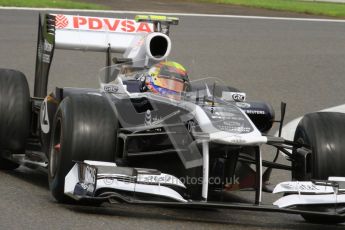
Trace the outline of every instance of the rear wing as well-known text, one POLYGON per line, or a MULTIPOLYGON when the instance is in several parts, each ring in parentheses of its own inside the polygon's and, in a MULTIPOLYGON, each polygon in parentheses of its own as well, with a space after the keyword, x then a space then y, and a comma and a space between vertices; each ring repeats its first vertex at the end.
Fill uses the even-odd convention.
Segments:
POLYGON ((175 17, 171 17, 156 15, 138 15, 134 18, 138 22, 148 22, 153 23, 155 32, 161 32, 165 34, 169 35, 170 25, 178 25, 179 21, 179 18, 175 17))
POLYGON ((160 60, 165 57, 170 53, 170 40, 167 35, 169 34, 169 25, 178 25, 178 19, 164 16, 147 16, 143 15, 135 17, 137 20, 112 18, 56 14, 47 14, 43 15, 39 15, 37 48, 34 93, 34 97, 45 97, 47 93, 48 76, 55 49, 61 49, 86 51, 107 52, 107 65, 110 65, 110 53, 119 53, 123 54, 125 58, 139 58, 134 55, 146 56, 152 59, 160 60), (151 45, 145 44, 152 40, 160 42, 158 46, 151 46, 161 48, 155 52, 151 52, 146 48, 151 45), (161 39, 151 39, 158 36, 161 39), (146 37, 150 37, 149 41, 147 41, 146 37))

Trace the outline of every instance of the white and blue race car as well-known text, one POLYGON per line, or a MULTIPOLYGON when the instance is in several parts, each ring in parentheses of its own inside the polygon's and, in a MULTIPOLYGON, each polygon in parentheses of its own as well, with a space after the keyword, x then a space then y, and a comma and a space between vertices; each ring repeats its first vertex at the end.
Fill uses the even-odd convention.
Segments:
POLYGON ((345 221, 345 170, 344 163, 345 115, 340 113, 318 113, 308 114, 300 121, 294 134, 294 141, 280 137, 286 104, 282 104, 279 136, 269 136, 268 132, 275 121, 273 108, 266 102, 246 101, 246 95, 235 88, 226 86, 220 79, 210 78, 191 80, 188 88, 177 96, 161 95, 144 90, 143 81, 149 68, 156 64, 170 59, 171 41, 169 36, 170 26, 179 24, 177 18, 161 16, 137 16, 136 20, 65 15, 46 14, 39 17, 39 23, 34 94, 30 98, 28 84, 24 74, 16 70, 0 69, 0 168, 5 169, 14 169, 21 165, 33 168, 42 168, 47 170, 51 193, 58 202, 82 201, 174 206, 206 208, 220 208, 292 213, 302 215, 307 221, 337 223, 345 221), (100 89, 57 87, 52 93, 46 93, 50 67, 55 49, 63 49, 105 52, 106 65, 99 73, 100 89), (292 180, 279 183, 273 190, 267 185, 272 169, 291 171, 292 180), (226 199, 225 194, 244 191, 254 191, 254 203, 235 203, 226 199), (262 205, 262 192, 284 194, 272 205, 262 205), (262 160, 262 145, 274 147, 278 151, 273 161, 262 160), (292 165, 277 164, 278 152, 283 152, 292 165))

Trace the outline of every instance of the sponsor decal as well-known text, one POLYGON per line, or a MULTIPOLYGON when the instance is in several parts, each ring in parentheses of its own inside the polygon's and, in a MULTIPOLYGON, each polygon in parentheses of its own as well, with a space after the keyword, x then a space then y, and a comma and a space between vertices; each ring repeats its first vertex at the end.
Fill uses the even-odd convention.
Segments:
POLYGON ((118 86, 114 85, 105 85, 103 88, 105 92, 110 93, 114 93, 118 92, 119 89, 118 86))
MULTIPOLYGON (((148 126, 152 125, 156 125, 163 121, 165 118, 169 116, 169 115, 163 118, 162 117, 158 117, 157 114, 153 113, 155 111, 152 111, 148 109, 145 114, 144 123, 144 125, 148 126)), ((157 129, 155 130, 160 130, 158 129, 157 129)))
POLYGON ((42 61, 45 63, 50 63, 50 55, 48 54, 43 54, 42 57, 42 61))
POLYGON ((40 61, 42 61, 43 52, 42 48, 42 44, 40 41, 38 45, 38 51, 37 49, 38 55, 39 62, 40 61))
MULTIPOLYGON (((242 144, 246 142, 241 136, 237 136, 235 135, 231 137, 231 142, 234 143, 238 144, 242 144)), ((229 131, 233 132, 248 132, 251 130, 247 130, 240 128, 231 130, 229 131)))
POLYGON ((194 121, 192 120, 191 120, 187 122, 187 129, 190 134, 194 129, 195 129, 196 125, 194 121))
POLYGON ((50 129, 50 125, 48 115, 47 101, 49 96, 45 98, 41 106, 40 115, 40 119, 41 129, 43 133, 49 133, 50 129))
MULTIPOLYGON (((251 131, 251 127, 245 127, 244 124, 238 122, 228 121, 230 120, 226 120, 221 123, 217 124, 217 128, 218 128, 221 130, 230 132, 235 133, 248 133, 251 131)), ((242 138, 241 137, 235 138, 235 136, 232 136, 232 138, 237 139, 241 142, 243 142, 242 138)))
POLYGON ((315 186, 317 185, 302 185, 298 188, 303 191, 305 190, 310 191, 315 191, 320 190, 315 186))
POLYGON ((118 184, 117 183, 117 180, 116 180, 112 178, 106 178, 102 181, 104 181, 104 184, 109 185, 113 184, 114 183, 118 184))
POLYGON ((246 94, 244 93, 239 93, 235 92, 237 93, 231 93, 232 99, 237 102, 241 102, 245 101, 246 97, 246 94))
POLYGON ((145 116, 145 118, 144 125, 148 126, 152 124, 152 121, 151 110, 147 110, 145 116))
POLYGON ((55 17, 55 25, 57 29, 62 29, 68 26, 69 22, 66 16, 61 14, 57 15, 55 17))
POLYGON ((251 106, 249 103, 244 102, 237 102, 236 105, 237 106, 241 108, 245 108, 243 109, 248 108, 252 107, 251 106))
POLYGON ((41 41, 38 45, 38 56, 39 60, 43 62, 44 63, 50 63, 51 60, 50 55, 51 52, 53 48, 53 45, 51 44, 46 40, 45 39, 42 45, 41 41))
POLYGON ((288 183, 282 183, 281 186, 286 189, 288 190, 292 190, 307 191, 316 191, 320 190, 316 185, 312 184, 303 184, 303 182, 299 183, 292 183, 294 184, 288 183))
POLYGON ((161 184, 159 183, 168 184, 177 184, 178 182, 174 180, 177 180, 177 178, 174 178, 170 175, 143 175, 139 174, 137 180, 140 182, 144 183, 148 183, 161 184))
POLYGON ((51 52, 53 48, 53 45, 51 44, 46 40, 44 42, 44 51, 49 52, 51 52))
POLYGON ((87 190, 89 186, 87 184, 81 183, 80 182, 80 186, 85 190, 87 190))
POLYGON ((95 167, 89 166, 87 165, 85 169, 84 180, 85 183, 89 183, 92 184, 96 183, 96 179, 97 171, 95 167))
POLYGON ((265 113, 265 111, 259 110, 246 110, 245 112, 248 114, 260 114, 264 115, 265 113))
POLYGON ((226 125, 232 127, 238 127, 242 125, 242 124, 238 122, 229 121, 225 121, 223 122, 225 126, 226 125))
POLYGON ((246 120, 242 117, 240 117, 238 116, 239 117, 234 116, 232 117, 227 117, 227 119, 237 121, 243 121, 246 120))
POLYGON ((146 22, 136 22, 135 20, 119 19, 112 18, 94 17, 77 16, 67 15, 56 15, 56 20, 55 25, 57 29, 75 29, 80 30, 103 31, 117 32, 134 33, 153 33, 153 24, 146 22))

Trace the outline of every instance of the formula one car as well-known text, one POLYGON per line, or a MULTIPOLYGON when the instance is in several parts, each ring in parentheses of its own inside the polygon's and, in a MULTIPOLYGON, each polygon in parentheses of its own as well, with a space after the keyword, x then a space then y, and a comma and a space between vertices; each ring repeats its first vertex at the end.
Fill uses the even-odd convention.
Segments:
POLYGON ((0 69, 0 148, 1 152, 0 167, 4 169, 14 169, 21 165, 33 168, 47 169, 51 193, 58 202, 82 201, 97 202, 123 202, 129 204, 136 204, 268 211, 301 214, 307 221, 337 223, 345 221, 345 170, 342 163, 345 157, 343 145, 345 118, 341 113, 316 113, 306 115, 296 129, 294 142, 280 138, 286 105, 282 103, 281 116, 278 136, 267 135, 275 121, 273 108, 265 102, 246 101, 246 94, 226 84, 217 78, 190 80, 183 66, 168 59, 171 48, 171 41, 169 37, 170 26, 179 24, 177 18, 161 16, 137 16, 135 20, 47 14, 39 17, 39 22, 34 96, 30 98, 28 84, 24 75, 20 71, 0 69), (103 51, 106 57, 106 65, 99 73, 100 89, 92 89, 63 87, 47 93, 49 71, 55 49, 73 49, 87 51, 103 51), (281 182, 273 190, 267 185, 272 169, 291 170, 292 181, 281 182), (256 198, 252 204, 229 202, 225 195, 244 190, 254 192, 256 198), (278 150, 273 161, 263 160, 261 150, 264 143, 278 150), (262 205, 262 192, 284 194, 272 205, 262 205), (292 166, 277 163, 279 152, 283 152, 292 166), (122 55, 111 58, 114 53, 122 55))

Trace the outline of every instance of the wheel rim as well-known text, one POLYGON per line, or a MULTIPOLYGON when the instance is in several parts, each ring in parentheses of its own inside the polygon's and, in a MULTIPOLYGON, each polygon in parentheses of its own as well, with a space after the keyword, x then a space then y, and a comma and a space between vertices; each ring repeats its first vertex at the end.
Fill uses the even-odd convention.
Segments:
POLYGON ((52 178, 54 177, 57 171, 59 158, 61 150, 61 121, 59 118, 56 123, 56 125, 54 133, 52 137, 52 139, 50 147, 50 151, 49 170, 50 174, 52 178))

